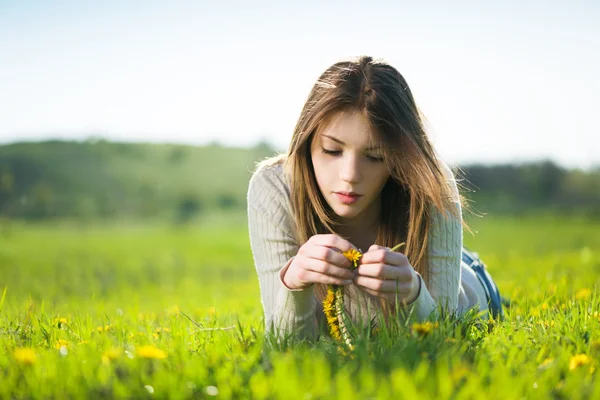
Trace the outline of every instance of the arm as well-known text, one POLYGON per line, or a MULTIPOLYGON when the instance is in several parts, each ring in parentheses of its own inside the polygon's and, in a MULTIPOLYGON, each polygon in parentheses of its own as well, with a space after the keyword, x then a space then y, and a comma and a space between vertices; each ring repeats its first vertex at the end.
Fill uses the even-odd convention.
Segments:
MULTIPOLYGON (((417 274, 421 285, 420 293, 416 299, 409 307, 414 307, 413 314, 418 320, 426 319, 432 312, 438 318, 441 310, 444 315, 451 313, 456 313, 458 306, 458 299, 461 277, 461 255, 463 238, 462 231, 462 220, 449 215, 447 218, 438 211, 434 210, 431 217, 431 231, 428 248, 429 270, 429 284, 426 285, 421 276, 417 274)), ((454 203, 458 210, 458 215, 461 215, 461 209, 458 189, 451 170, 443 163, 443 169, 451 186, 454 203)))
POLYGON ((289 195, 280 174, 281 165, 273 167, 259 168, 250 181, 248 192, 248 221, 251 246, 256 270, 258 275, 265 320, 265 329, 267 333, 283 334, 292 333, 302 338, 315 339, 318 333, 316 317, 316 302, 312 287, 304 290, 290 290, 281 282, 279 274, 282 269, 287 268, 298 251, 299 247, 293 233, 294 227, 293 218, 289 210, 289 195))

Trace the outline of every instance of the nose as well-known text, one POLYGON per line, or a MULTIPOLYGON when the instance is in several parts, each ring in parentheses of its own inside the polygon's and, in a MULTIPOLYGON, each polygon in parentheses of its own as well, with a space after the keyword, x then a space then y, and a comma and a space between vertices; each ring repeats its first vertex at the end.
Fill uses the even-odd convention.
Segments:
POLYGON ((358 183, 361 179, 361 167, 359 162, 360 158, 356 156, 350 155, 343 158, 342 161, 340 171, 340 179, 347 182, 352 183, 358 183))

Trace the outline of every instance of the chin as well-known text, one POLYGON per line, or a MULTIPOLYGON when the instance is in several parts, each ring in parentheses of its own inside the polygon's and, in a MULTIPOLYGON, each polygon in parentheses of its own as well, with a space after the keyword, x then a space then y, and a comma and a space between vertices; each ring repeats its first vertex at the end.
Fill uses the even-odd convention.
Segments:
POLYGON ((350 219, 355 217, 360 214, 361 210, 349 207, 338 207, 340 206, 333 208, 333 210, 335 214, 342 218, 350 219))

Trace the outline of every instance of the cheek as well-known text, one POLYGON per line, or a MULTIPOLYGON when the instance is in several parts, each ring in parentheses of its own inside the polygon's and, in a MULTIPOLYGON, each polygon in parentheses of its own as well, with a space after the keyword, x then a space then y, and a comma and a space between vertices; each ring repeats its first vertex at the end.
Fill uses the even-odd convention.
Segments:
POLYGON ((386 168, 375 168, 371 173, 369 177, 369 182, 371 182, 371 190, 374 194, 378 193, 382 190, 390 176, 386 168))
POLYGON ((313 155, 312 160, 312 164, 315 177, 316 181, 318 185, 321 190, 323 189, 323 185, 326 183, 327 179, 327 173, 326 175, 327 168, 322 159, 318 155, 316 156, 313 155))

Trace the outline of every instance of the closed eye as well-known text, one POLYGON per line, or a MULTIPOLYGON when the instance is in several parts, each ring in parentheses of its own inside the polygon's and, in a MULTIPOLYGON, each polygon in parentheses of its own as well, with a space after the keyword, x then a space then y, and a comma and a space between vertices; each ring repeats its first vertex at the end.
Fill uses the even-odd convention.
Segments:
POLYGON ((324 148, 322 148, 323 153, 329 155, 336 156, 341 154, 341 151, 328 150, 324 148))
MULTIPOLYGON (((342 151, 336 150, 330 150, 323 148, 322 147, 322 152, 327 155, 336 156, 342 155, 342 151)), ((377 163, 383 162, 383 157, 379 157, 370 155, 366 155, 367 159, 372 162, 377 163)))

